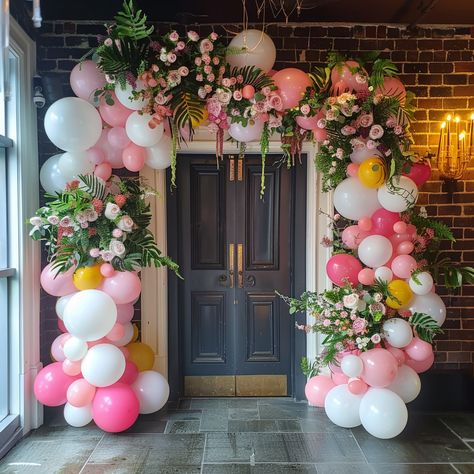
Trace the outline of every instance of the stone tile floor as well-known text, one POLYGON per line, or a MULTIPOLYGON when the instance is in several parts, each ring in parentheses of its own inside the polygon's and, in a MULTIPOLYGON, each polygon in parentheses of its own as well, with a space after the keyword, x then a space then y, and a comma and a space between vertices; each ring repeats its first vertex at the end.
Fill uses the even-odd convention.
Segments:
POLYGON ((381 440, 371 437, 361 428, 349 430, 340 428, 332 424, 321 409, 308 407, 306 403, 280 398, 224 399, 184 399, 155 414, 142 416, 129 431, 115 435, 104 433, 92 425, 81 429, 68 428, 60 417, 35 431, 25 438, 0 461, 0 473, 82 474, 129 473, 171 474, 192 473, 217 474, 279 474, 283 473, 342 474, 432 474, 474 474, 474 413, 410 413, 408 426, 401 436, 391 440, 381 440))

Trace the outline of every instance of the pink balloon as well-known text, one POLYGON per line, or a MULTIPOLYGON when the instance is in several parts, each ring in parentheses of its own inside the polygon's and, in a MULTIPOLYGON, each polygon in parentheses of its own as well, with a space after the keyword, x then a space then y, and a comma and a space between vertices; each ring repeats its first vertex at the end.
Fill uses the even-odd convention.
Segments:
POLYGON ((96 166, 95 170, 94 171, 94 175, 100 178, 105 181, 109 179, 112 174, 112 166, 107 161, 96 166))
POLYGON ((358 170, 360 165, 355 163, 350 163, 347 167, 347 175, 350 177, 354 177, 358 176, 358 170))
POLYGON ((273 77, 274 84, 278 87, 278 92, 282 100, 284 109, 289 109, 297 106, 302 97, 306 91, 306 89, 312 85, 311 81, 307 73, 301 70, 294 68, 287 68, 277 72, 273 77))
POLYGON ((102 118, 107 124, 113 127, 124 127, 127 119, 133 112, 133 110, 127 108, 120 103, 116 96, 114 92, 109 91, 111 98, 114 103, 113 105, 108 105, 105 100, 105 96, 101 96, 99 104, 99 111, 102 118))
POLYGON ((347 384, 349 380, 349 379, 345 374, 336 372, 333 372, 331 376, 332 380, 333 381, 335 385, 340 385, 347 384))
POLYGON ((432 352, 430 356, 425 359, 421 361, 419 361, 409 358, 406 359, 405 364, 412 368, 414 370, 418 373, 422 373, 427 371, 433 365, 434 361, 434 353, 432 352))
POLYGON ((90 348, 100 344, 108 343, 111 341, 109 341, 104 337, 103 337, 99 339, 94 341, 87 341, 88 348, 90 348))
POLYGON ((358 378, 350 378, 348 381, 348 389, 352 394, 356 395, 360 395, 365 393, 368 389, 368 385, 362 380, 358 378))
POLYGON ((58 269, 52 269, 52 263, 49 263, 43 270, 41 274, 40 280, 42 288, 48 293, 53 296, 64 296, 77 291, 77 289, 74 285, 72 278, 76 267, 72 267, 65 272, 60 273, 58 269))
POLYGON ((64 323, 59 317, 57 321, 58 328, 62 333, 66 333, 67 332, 67 328, 66 328, 64 323))
POLYGON ((116 148, 120 148, 122 149, 126 147, 130 144, 130 140, 126 133, 125 128, 121 127, 112 127, 109 131, 107 138, 111 146, 116 148))
POLYGON ((363 239, 370 234, 361 230, 357 225, 352 225, 354 226, 349 226, 344 229, 341 235, 342 241, 348 248, 352 249, 356 249, 359 245, 363 239))
POLYGON ((138 368, 137 367, 134 363, 130 361, 126 361, 126 364, 124 373, 117 383, 123 383, 129 385, 133 384, 137 378, 139 374, 138 368))
POLYGON ((125 271, 121 272, 117 272, 111 277, 104 279, 100 288, 112 297, 117 305, 123 305, 131 302, 140 295, 141 289, 141 283, 139 278, 134 272, 125 271))
POLYGON ((407 230, 406 232, 413 238, 415 238, 417 234, 417 227, 412 224, 408 224, 407 226, 407 230))
POLYGON ((62 369, 65 374, 71 376, 75 376, 81 374, 81 362, 83 361, 70 361, 69 359, 65 359, 62 364, 62 369))
POLYGON ((71 72, 70 79, 70 85, 75 95, 85 100, 90 101, 94 100, 94 92, 98 89, 102 89, 106 83, 105 75, 98 68, 95 62, 89 60, 85 60, 75 66, 71 72))
POLYGON ((120 349, 124 356, 126 360, 128 360, 130 355, 130 352, 128 348, 124 346, 120 346, 122 347, 117 347, 120 349))
POLYGON ((134 313, 134 309, 133 304, 129 303, 127 304, 117 304, 117 322, 124 324, 131 321, 133 319, 134 313))
POLYGON ((358 220, 358 226, 361 231, 363 231, 367 232, 371 230, 373 225, 370 217, 365 216, 358 220))
POLYGON ((406 176, 413 180, 418 187, 420 187, 427 182, 431 175, 431 165, 427 162, 423 162, 419 163, 413 163, 409 171, 405 173, 402 173, 402 175, 406 176))
POLYGON ((110 277, 114 275, 115 271, 114 267, 110 264, 109 263, 105 263, 101 265, 100 269, 100 273, 105 277, 110 277))
POLYGON ((408 255, 399 255, 393 259, 391 266, 393 273, 400 278, 404 278, 405 279, 410 278, 411 274, 417 267, 417 262, 412 256, 408 255))
POLYGON ((123 168, 124 166, 122 159, 123 150, 119 148, 112 147, 108 140, 108 134, 110 129, 103 129, 101 136, 97 142, 94 147, 102 150, 105 156, 105 160, 114 168, 123 168))
POLYGON ((317 142, 321 143, 328 139, 328 136, 327 131, 325 128, 321 128, 317 127, 318 128, 313 129, 313 135, 317 142))
POLYGON ((433 349, 431 344, 427 342, 420 339, 419 337, 415 336, 412 340, 407 346, 403 348, 409 358, 415 361, 421 361, 428 360, 431 356, 433 352, 433 349))
POLYGON ((371 230, 373 234, 381 235, 389 238, 393 233, 393 225, 400 220, 400 215, 397 213, 391 212, 383 208, 380 208, 374 212, 371 218, 372 220, 373 226, 371 230))
POLYGON ((398 364, 396 359, 388 350, 380 348, 372 349, 360 354, 364 367, 361 377, 366 383, 372 387, 381 388, 388 386, 396 377, 398 370, 398 364))
POLYGON ((411 234, 406 233, 398 234, 398 233, 390 236, 389 239, 391 241, 393 248, 397 249, 399 244, 406 241, 410 241, 413 239, 412 238, 411 234))
POLYGON ((305 387, 305 394, 308 401, 314 406, 320 407, 324 407, 325 398, 330 390, 336 386, 330 377, 318 375, 309 379, 305 387))
POLYGON ((116 323, 106 336, 106 338, 113 342, 118 341, 123 338, 125 334, 125 330, 123 325, 120 323, 116 323))
POLYGON ((360 261, 353 256, 348 254, 337 254, 330 258, 326 266, 326 272, 331 281, 338 286, 343 286, 349 283, 355 286, 358 284, 358 275, 362 267, 360 261))
POLYGON ((313 130, 317 128, 317 124, 319 119, 316 115, 311 117, 297 116, 296 118, 296 122, 302 129, 309 130, 313 130))
POLYGON ((130 386, 121 383, 117 383, 111 386, 97 389, 93 402, 92 407, 93 420, 101 429, 107 432, 121 432, 131 427, 138 417, 139 413, 139 400, 130 386))
POLYGON ((400 366, 404 364, 406 359, 404 351, 398 348, 393 347, 385 343, 386 344, 386 348, 395 358, 397 360, 398 366, 400 366))
POLYGON ((72 382, 67 391, 67 401, 72 405, 76 407, 82 407, 91 404, 94 398, 96 391, 96 387, 92 385, 84 379, 82 378, 72 382))
POLYGON ((333 97, 337 97, 345 92, 350 90, 350 88, 347 83, 343 80, 338 80, 333 86, 331 90, 331 94, 333 97))
POLYGON ((64 345, 69 338, 71 337, 69 333, 64 333, 55 338, 51 346, 51 354, 54 360, 59 362, 63 362, 66 358, 64 354, 64 345))
POLYGON ((96 165, 98 165, 104 162, 106 158, 105 156, 105 152, 100 148, 96 146, 92 147, 87 150, 87 157, 90 162, 96 165))
POLYGON ((279 71, 272 69, 267 73, 267 76, 272 77, 279 71))
POLYGON ((385 77, 383 85, 378 87, 376 90, 376 94, 382 94, 386 96, 396 97, 399 98, 400 104, 403 106, 406 100, 406 90, 404 86, 400 80, 394 77, 385 77))
POLYGON ((404 241, 406 242, 401 242, 398 246, 396 250, 397 253, 401 255, 408 255, 412 253, 414 249, 414 245, 413 243, 409 241, 404 241))
POLYGON ((372 285, 374 284, 375 278, 375 271, 371 268, 363 268, 359 273, 358 275, 358 279, 360 283, 367 286, 372 285))
POLYGON ((402 234, 407 233, 407 225, 404 221, 400 221, 400 220, 393 224, 393 232, 398 234, 402 234))
POLYGON ((367 79, 367 73, 364 68, 361 68, 359 63, 353 60, 349 60, 341 64, 335 66, 331 72, 331 81, 334 86, 334 89, 341 89, 340 93, 336 91, 338 95, 346 90, 342 89, 342 85, 345 85, 347 89, 353 90, 357 92, 361 92, 368 89, 368 85, 367 80, 363 81, 364 78, 367 79), (361 71, 354 74, 350 69, 361 69, 361 71))
POLYGON ((43 404, 49 406, 58 406, 67 402, 67 390, 71 383, 78 378, 77 376, 73 377, 65 374, 63 371, 61 362, 55 362, 43 368, 36 376, 34 384, 34 393, 38 401, 43 404))
POLYGON ((146 149, 133 143, 131 143, 123 150, 122 159, 125 167, 130 171, 135 172, 140 171, 144 167, 146 156, 146 149))

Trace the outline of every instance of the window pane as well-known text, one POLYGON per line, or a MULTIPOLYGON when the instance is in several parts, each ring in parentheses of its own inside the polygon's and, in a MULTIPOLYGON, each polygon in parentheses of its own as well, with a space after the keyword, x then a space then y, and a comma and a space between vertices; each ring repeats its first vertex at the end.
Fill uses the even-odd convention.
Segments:
POLYGON ((8 329, 8 278, 0 278, 0 422, 9 414, 8 399, 8 392, 9 388, 8 377, 8 356, 9 348, 7 339, 8 329))

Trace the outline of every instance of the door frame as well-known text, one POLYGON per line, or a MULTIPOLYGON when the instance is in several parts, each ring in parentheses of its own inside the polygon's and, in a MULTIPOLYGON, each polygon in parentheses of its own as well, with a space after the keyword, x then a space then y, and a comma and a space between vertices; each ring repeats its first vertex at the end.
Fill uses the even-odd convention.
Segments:
MULTIPOLYGON (((142 341, 148 344, 155 352, 155 369, 168 378, 171 389, 170 399, 177 399, 182 393, 182 376, 180 372, 179 359, 178 323, 176 306, 168 303, 178 301, 178 280, 172 275, 169 279, 167 269, 146 268, 142 272, 141 317, 142 329, 142 341)), ((301 293, 304 289, 320 291, 329 287, 325 272, 326 263, 330 256, 330 249, 321 247, 320 240, 327 234, 329 221, 327 215, 332 215, 331 193, 321 193, 321 180, 316 171, 314 157, 317 151, 317 144, 305 143, 301 153, 306 156, 306 166, 297 165, 295 176, 306 181, 306 193, 296 193, 295 210, 304 215, 303 220, 305 231, 301 237, 306 242, 303 263, 304 272, 296 273, 293 280, 295 294, 301 293)), ((156 171, 146 167, 140 174, 158 191, 158 196, 151 200, 152 220, 150 227, 156 237, 159 248, 165 253, 176 256, 177 246, 176 239, 167 232, 176 213, 176 199, 168 199, 169 180, 165 171, 156 171)), ((306 335, 298 332, 292 342, 295 348, 292 375, 293 398, 304 399, 304 387, 306 380, 299 368, 299 359, 303 355, 313 360, 321 351, 321 335, 311 333, 306 335)), ((215 142, 213 137, 203 128, 197 132, 193 141, 181 150, 180 155, 203 154, 213 154, 215 150, 215 142)), ((281 153, 280 140, 270 140, 269 153, 281 153)), ((224 142, 224 154, 239 154, 234 143, 224 142)), ((250 154, 259 153, 259 143, 247 145, 246 153, 250 154)))

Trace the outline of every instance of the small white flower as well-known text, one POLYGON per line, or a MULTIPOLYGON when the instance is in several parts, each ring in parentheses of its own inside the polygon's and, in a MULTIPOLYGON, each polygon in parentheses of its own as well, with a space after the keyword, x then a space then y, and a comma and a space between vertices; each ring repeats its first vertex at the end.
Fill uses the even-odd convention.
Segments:
POLYGON ((117 227, 125 232, 131 232, 133 228, 134 222, 130 216, 126 215, 121 218, 117 224, 117 227))
POLYGON ((369 132, 369 135, 371 139, 375 140, 379 139, 384 135, 384 131, 383 127, 377 124, 373 124, 369 132))
POLYGON ((47 219, 48 222, 53 225, 57 225, 59 222, 59 220, 58 216, 52 215, 53 216, 49 216, 47 219))
POLYGON ((113 220, 119 216, 121 212, 120 207, 114 203, 109 202, 108 204, 107 202, 106 208, 104 214, 107 219, 112 220, 113 220))
POLYGON ((41 217, 37 216, 35 216, 30 218, 30 224, 34 226, 41 226, 43 222, 41 217))
POLYGON ((109 250, 115 255, 119 257, 123 255, 124 254, 126 250, 124 245, 121 241, 117 240, 111 240, 109 246, 109 250))
POLYGON ((345 295, 343 298, 343 303, 345 307, 351 309, 355 309, 358 307, 359 297, 357 294, 353 293, 349 295, 345 295))

